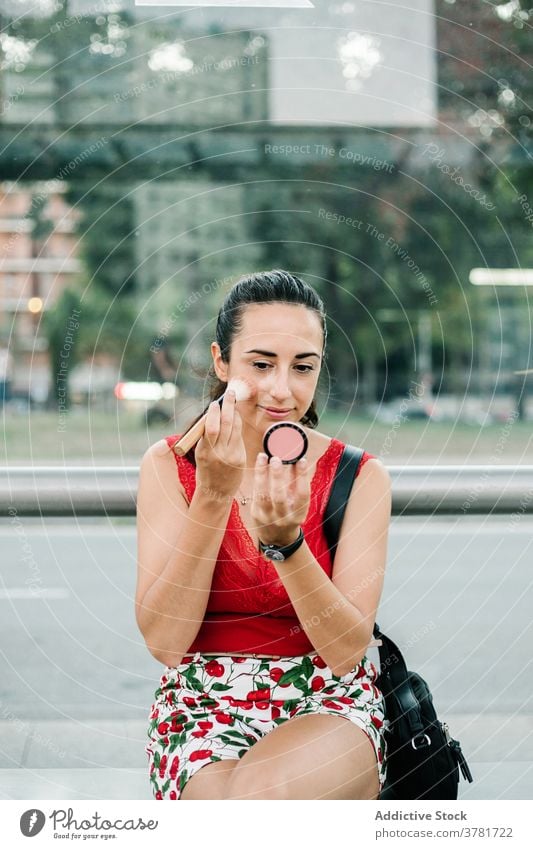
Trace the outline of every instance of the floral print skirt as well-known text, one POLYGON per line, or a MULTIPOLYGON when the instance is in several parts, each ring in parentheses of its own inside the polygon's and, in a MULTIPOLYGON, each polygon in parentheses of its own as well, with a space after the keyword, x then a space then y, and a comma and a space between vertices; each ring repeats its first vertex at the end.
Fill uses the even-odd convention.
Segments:
POLYGON ((238 760, 260 739, 290 718, 307 714, 330 714, 347 718, 365 731, 375 751, 381 789, 386 777, 384 730, 385 720, 383 695, 376 686, 377 670, 366 656, 346 675, 336 676, 317 654, 263 658, 254 656, 208 655, 197 652, 184 658, 178 667, 166 667, 150 711, 148 733, 149 741, 145 748, 149 761, 149 774, 154 798, 177 800, 188 780, 206 764, 226 759, 238 760))

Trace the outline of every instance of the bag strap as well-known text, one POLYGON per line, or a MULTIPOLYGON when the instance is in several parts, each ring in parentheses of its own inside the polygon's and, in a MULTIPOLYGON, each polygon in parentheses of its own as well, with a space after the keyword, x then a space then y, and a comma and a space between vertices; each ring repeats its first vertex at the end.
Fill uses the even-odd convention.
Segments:
MULTIPOLYGON (((392 687, 392 691, 400 707, 402 715, 407 719, 413 736, 422 735, 424 729, 419 702, 410 683, 408 672, 402 653, 396 644, 380 630, 379 625, 375 622, 373 630, 373 637, 381 640, 382 644, 379 648, 381 674, 387 675, 392 687)), ((323 520, 324 533, 330 550, 332 562, 335 556, 347 502, 357 474, 364 452, 361 448, 346 444, 341 455, 326 507, 323 520)))
POLYGON ((399 707, 401 716, 408 722, 412 738, 423 738, 417 742, 425 747, 424 734, 425 727, 422 718, 420 702, 414 692, 404 658, 399 648, 389 637, 382 633, 376 622, 374 629, 374 637, 381 639, 382 644, 379 648, 380 664, 380 673, 379 677, 388 679, 387 684, 387 690, 395 699, 399 707))
POLYGON ((338 465, 326 508, 323 521, 324 532, 329 546, 332 562, 334 559, 347 502, 364 453, 363 449, 349 445, 345 445, 338 465))
MULTIPOLYGON (((323 523, 324 532, 330 552, 332 563, 334 559, 340 534, 346 506, 358 472, 364 452, 361 448, 346 444, 345 445, 339 461, 324 514, 323 523)), ((374 625, 374 636, 375 638, 377 625, 374 625)))

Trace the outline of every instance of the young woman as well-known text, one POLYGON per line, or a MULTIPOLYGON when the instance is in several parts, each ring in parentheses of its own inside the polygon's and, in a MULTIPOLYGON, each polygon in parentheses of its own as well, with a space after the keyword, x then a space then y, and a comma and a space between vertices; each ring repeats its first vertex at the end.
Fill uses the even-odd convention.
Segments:
POLYGON ((150 715, 148 754, 152 788, 156 799, 376 799, 385 780, 384 699, 374 682, 378 671, 366 656, 383 584, 391 503, 389 477, 381 463, 366 452, 349 499, 333 564, 321 522, 344 443, 317 431, 315 392, 326 350, 326 319, 322 300, 308 284, 283 270, 253 274, 240 280, 229 292, 219 312, 212 352, 212 400, 220 397, 232 377, 244 378, 254 389, 249 400, 237 402, 228 391, 221 406, 213 400, 208 407, 204 436, 188 454, 179 458, 171 449, 180 436, 176 434, 152 446, 142 459, 138 497, 138 579, 135 615, 149 650, 165 667, 150 715), (262 453, 263 432, 280 418, 302 424, 309 440, 306 458, 291 466, 262 453), (259 551, 259 542, 287 547, 302 537, 303 541, 281 562, 269 560, 259 551))

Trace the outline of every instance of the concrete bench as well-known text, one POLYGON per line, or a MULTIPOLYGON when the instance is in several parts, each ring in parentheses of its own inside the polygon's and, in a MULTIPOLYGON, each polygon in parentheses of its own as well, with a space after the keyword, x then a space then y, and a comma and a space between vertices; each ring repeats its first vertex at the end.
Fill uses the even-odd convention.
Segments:
MULTIPOLYGON (((86 720, 82 722, 53 720, 27 723, 27 730, 16 733, 12 721, 0 721, 0 799, 153 799, 148 779, 148 759, 144 752, 146 737, 146 722, 134 720, 86 720)), ((453 735, 460 739, 474 777, 473 785, 460 781, 460 799, 533 799, 533 716, 518 716, 506 724, 506 717, 498 715, 451 714, 446 717, 453 735)))

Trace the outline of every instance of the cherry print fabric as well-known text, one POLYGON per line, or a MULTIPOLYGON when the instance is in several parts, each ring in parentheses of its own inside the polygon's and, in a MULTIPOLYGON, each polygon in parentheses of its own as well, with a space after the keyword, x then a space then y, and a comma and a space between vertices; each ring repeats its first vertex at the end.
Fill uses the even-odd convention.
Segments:
POLYGON ((329 714, 346 717, 365 731, 374 748, 381 789, 386 778, 386 755, 383 731, 386 724, 383 695, 375 684, 378 669, 365 657, 348 673, 342 676, 334 675, 319 654, 267 658, 205 655, 196 652, 185 657, 179 666, 165 668, 150 711, 148 734, 149 741, 145 748, 148 757, 150 783, 155 799, 178 800, 188 780, 206 764, 226 759, 238 760, 259 740, 279 725, 293 717, 308 714, 329 714))

